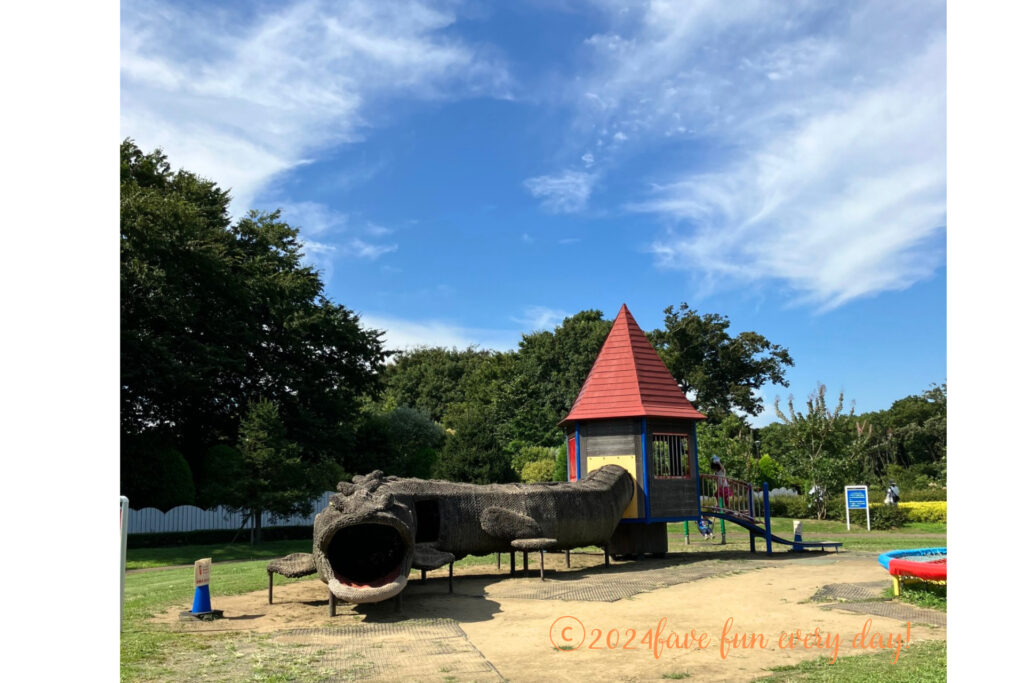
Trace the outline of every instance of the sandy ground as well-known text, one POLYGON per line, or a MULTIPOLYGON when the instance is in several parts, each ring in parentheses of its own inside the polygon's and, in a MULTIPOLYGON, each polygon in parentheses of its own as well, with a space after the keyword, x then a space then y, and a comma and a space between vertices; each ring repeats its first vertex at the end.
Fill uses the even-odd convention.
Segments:
MULTIPOLYGON (((214 632, 237 629, 265 632, 427 619, 454 619, 475 648, 507 680, 662 680, 664 674, 690 674, 690 680, 725 681, 749 680, 766 674, 766 669, 834 653, 843 656, 879 650, 854 646, 854 638, 867 628, 868 635, 881 634, 884 643, 900 644, 897 638, 907 639, 908 623, 891 618, 824 609, 808 599, 824 584, 881 582, 886 579, 873 554, 845 553, 822 556, 816 553, 804 559, 755 557, 720 559, 677 554, 662 562, 614 563, 610 570, 601 568, 601 556, 573 556, 573 569, 566 570, 561 556, 549 556, 548 566, 557 571, 552 580, 567 586, 578 580, 599 584, 642 580, 646 571, 682 564, 714 563, 716 575, 633 595, 613 602, 505 597, 541 586, 533 561, 529 578, 510 578, 490 564, 457 571, 454 596, 447 593, 447 569, 432 572, 426 585, 414 580, 403 594, 402 612, 397 613, 392 603, 364 606, 341 605, 335 618, 327 617, 326 587, 317 578, 274 587, 275 604, 268 606, 266 590, 233 597, 214 597, 214 607, 224 611, 225 619, 211 623, 179 622, 178 613, 189 605, 177 606, 154 619, 177 629, 214 632), (783 639, 780 647, 780 634, 813 634, 816 628, 821 635, 820 642, 783 639), (673 631, 680 640, 688 633, 696 640, 687 647, 674 648, 673 631), (745 635, 752 648, 723 646, 745 635)), ((945 628, 916 623, 910 625, 910 643, 946 637, 945 628)))

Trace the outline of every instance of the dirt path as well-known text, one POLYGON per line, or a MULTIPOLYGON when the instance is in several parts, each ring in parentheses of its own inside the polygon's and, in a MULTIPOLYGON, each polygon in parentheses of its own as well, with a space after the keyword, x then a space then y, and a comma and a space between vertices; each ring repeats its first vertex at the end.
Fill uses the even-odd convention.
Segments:
MULTIPOLYGON (((327 617, 326 588, 316 579, 275 587, 275 605, 267 605, 265 591, 213 600, 226 619, 210 623, 178 622, 178 606, 155 618, 178 629, 201 631, 243 630, 270 633, 293 644, 308 643, 310 651, 329 658, 335 671, 360 679, 534 680, 661 680, 665 674, 690 674, 692 681, 744 681, 764 675, 768 668, 834 653, 842 657, 866 651, 853 646, 853 639, 871 618, 870 633, 907 637, 907 619, 830 609, 808 601, 825 584, 861 584, 854 592, 877 593, 887 580, 872 554, 846 553, 826 556, 742 556, 707 559, 675 556, 663 561, 617 563, 605 570, 599 556, 573 556, 573 570, 566 570, 562 559, 548 558, 558 572, 541 584, 532 563, 529 578, 510 578, 489 565, 466 568, 456 575, 455 595, 448 595, 446 571, 434 572, 424 586, 413 580, 403 595, 401 615, 391 603, 366 606, 341 606, 335 619, 327 617), (821 647, 780 647, 780 633, 823 633, 821 647), (726 642, 746 634, 756 648, 723 649, 723 629, 727 627, 726 642), (664 647, 692 631, 694 635, 708 634, 685 650, 664 647), (660 648, 653 650, 660 624, 660 648)), ((945 637, 945 627, 915 623, 910 626, 910 643, 945 637)), ((860 607, 877 611, 888 603, 858 603, 860 607)), ((934 623, 944 623, 944 615, 937 615, 934 623)))

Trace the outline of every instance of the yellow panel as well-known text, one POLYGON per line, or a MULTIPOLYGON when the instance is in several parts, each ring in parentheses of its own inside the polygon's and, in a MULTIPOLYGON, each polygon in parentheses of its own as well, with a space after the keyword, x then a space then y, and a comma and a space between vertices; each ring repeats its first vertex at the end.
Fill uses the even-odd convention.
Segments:
POLYGON ((615 456, 589 456, 587 459, 587 472, 590 472, 606 465, 617 465, 628 471, 633 476, 634 482, 634 495, 622 516, 625 519, 638 517, 637 510, 637 503, 636 484, 637 480, 636 469, 636 459, 635 455, 617 455, 615 456))

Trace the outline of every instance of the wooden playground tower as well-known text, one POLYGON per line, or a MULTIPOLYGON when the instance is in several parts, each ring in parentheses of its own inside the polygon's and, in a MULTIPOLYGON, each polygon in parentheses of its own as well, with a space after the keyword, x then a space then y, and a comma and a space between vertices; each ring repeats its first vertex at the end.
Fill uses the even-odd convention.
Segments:
POLYGON ((764 537, 769 554, 774 542, 792 545, 794 549, 837 547, 841 544, 783 539, 773 535, 767 484, 757 487, 746 481, 727 479, 729 495, 723 495, 724 482, 712 474, 699 473, 696 421, 707 419, 689 401, 624 303, 568 415, 559 424, 567 433, 568 479, 573 482, 595 469, 614 463, 632 473, 637 490, 608 545, 610 555, 662 555, 667 552, 667 523, 695 521, 712 515, 739 525, 749 531, 751 552, 757 537, 764 537))
POLYGON ((689 402, 624 303, 569 413, 560 423, 567 435, 569 480, 573 481, 602 466, 612 464, 620 465, 632 474, 636 483, 636 492, 609 545, 609 551, 616 555, 662 554, 667 551, 667 522, 699 519, 701 491, 697 454, 696 422, 707 418, 689 402))

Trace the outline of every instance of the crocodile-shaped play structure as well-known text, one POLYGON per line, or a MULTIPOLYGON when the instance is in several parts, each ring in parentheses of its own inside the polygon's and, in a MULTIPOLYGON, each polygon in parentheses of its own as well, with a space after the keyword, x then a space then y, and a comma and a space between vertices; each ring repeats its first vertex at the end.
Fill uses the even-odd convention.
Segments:
POLYGON ((567 550, 590 545, 605 545, 636 492, 633 478, 624 468, 609 464, 574 482, 481 485, 385 476, 379 471, 340 483, 328 506, 315 517, 312 555, 296 554, 268 565, 268 571, 296 577, 315 571, 334 597, 352 603, 375 603, 396 596, 404 589, 410 569, 435 569, 468 555, 485 555, 496 552, 567 550))

